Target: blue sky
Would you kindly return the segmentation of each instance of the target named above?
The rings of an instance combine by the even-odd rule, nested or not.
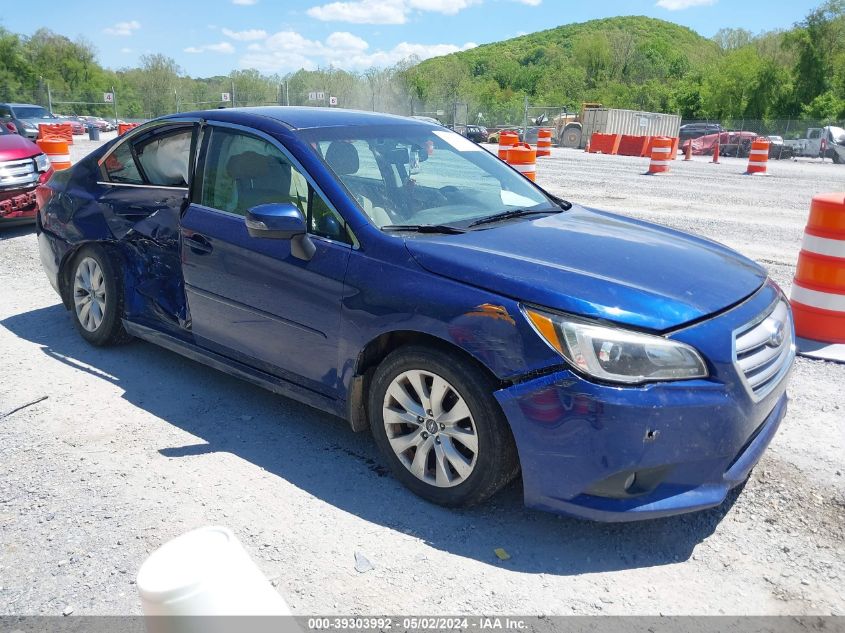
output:
[[[821,2],[817,0],[606,0],[599,2],[559,0],[146,0],[140,2],[116,3],[99,0],[75,0],[71,2],[48,1],[36,11],[10,11],[0,17],[0,24],[11,31],[28,34],[43,26],[73,38],[84,36],[96,46],[100,63],[111,68],[134,66],[143,53],[163,53],[175,59],[187,74],[195,76],[226,74],[232,69],[253,67],[267,73],[334,65],[351,71],[392,64],[412,53],[425,58],[568,23],[619,15],[646,15],[681,23],[708,37],[724,26],[741,27],[756,32],[792,26]]]

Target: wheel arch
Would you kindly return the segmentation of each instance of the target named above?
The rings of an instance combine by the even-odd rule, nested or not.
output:
[[[468,362],[497,384],[504,386],[509,383],[497,377],[482,361],[462,347],[430,333],[412,330],[397,330],[382,333],[370,340],[361,350],[356,360],[355,370],[347,392],[347,418],[353,431],[360,432],[369,429],[368,414],[366,405],[373,372],[383,359],[392,352],[406,346],[414,345],[432,348],[455,354]]]
[[[120,259],[118,255],[116,246],[111,241],[95,240],[85,240],[72,244],[65,253],[59,265],[58,274],[59,294],[65,308],[69,310],[73,307],[71,293],[73,271],[71,265],[77,254],[81,249],[87,246],[98,246],[102,248],[109,254],[116,265],[120,265]]]

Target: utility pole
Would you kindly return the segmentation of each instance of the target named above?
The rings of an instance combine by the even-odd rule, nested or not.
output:
[[[175,110],[176,113],[179,113],[179,106],[178,95],[176,90],[174,90]]]
[[[524,117],[523,136],[523,140],[527,139],[528,117],[529,105],[529,101],[527,95],[524,100]]]
[[[117,125],[118,118],[117,113],[117,106],[116,93],[114,87],[114,86],[111,87],[113,99],[112,97],[113,108],[114,110],[115,125]]]
[[[48,110],[52,115],[52,102],[51,93],[49,85],[49,81],[46,81],[47,94],[48,100]]]
[[[232,106],[230,107],[236,107],[235,100],[235,89],[234,80],[232,80],[231,83],[231,96]]]

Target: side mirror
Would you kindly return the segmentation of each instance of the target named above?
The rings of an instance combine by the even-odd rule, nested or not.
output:
[[[316,251],[316,247],[307,234],[306,220],[299,208],[290,203],[271,203],[259,205],[247,210],[245,222],[249,235],[255,238],[262,238],[291,240],[291,255],[304,261],[310,261]]]
[[[297,235],[306,234],[306,221],[300,209],[291,203],[271,203],[259,205],[246,211],[245,222],[249,235],[256,238],[285,239],[291,239]]]

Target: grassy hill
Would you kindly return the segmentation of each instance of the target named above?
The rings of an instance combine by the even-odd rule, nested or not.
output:
[[[515,109],[518,113],[525,96],[533,103],[576,106],[583,100],[596,100],[612,106],[665,111],[673,110],[673,100],[685,77],[694,74],[716,60],[720,53],[716,43],[683,26],[661,20],[639,16],[624,16],[565,25],[422,62],[414,69],[412,81],[419,97],[432,104],[441,103],[446,105],[457,99],[470,101],[470,112],[477,110],[487,112],[494,118],[500,118]]]

